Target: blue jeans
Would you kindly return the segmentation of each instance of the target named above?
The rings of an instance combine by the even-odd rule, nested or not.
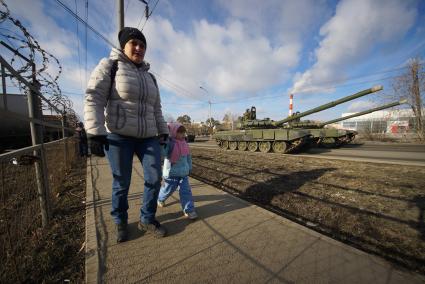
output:
[[[88,146],[87,142],[81,142],[80,140],[79,145],[79,153],[81,157],[87,156],[88,154]]]
[[[181,206],[184,212],[188,213],[194,211],[194,203],[190,185],[189,184],[188,176],[184,177],[172,177],[164,178],[165,184],[160,190],[159,194],[158,201],[163,202],[170,196],[171,196],[176,189],[180,187],[179,191]]]
[[[152,138],[140,139],[114,134],[108,134],[109,149],[106,152],[113,175],[112,192],[112,205],[111,214],[116,224],[127,223],[128,217],[128,192],[130,186],[134,154],[136,154],[143,167],[144,179],[144,183],[143,204],[140,210],[140,218],[141,222],[146,224],[151,223],[155,220],[155,216],[157,209],[157,200],[160,187],[161,177],[162,173],[161,168],[160,147],[158,138]]]

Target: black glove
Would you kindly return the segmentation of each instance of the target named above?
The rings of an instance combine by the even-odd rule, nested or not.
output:
[[[105,149],[108,150],[109,146],[107,138],[105,135],[96,135],[98,136],[93,136],[89,137],[89,142],[91,154],[101,157],[104,157],[105,155],[104,151]]]
[[[167,142],[169,135],[167,134],[160,134],[159,137],[159,141],[160,145],[165,145]]]

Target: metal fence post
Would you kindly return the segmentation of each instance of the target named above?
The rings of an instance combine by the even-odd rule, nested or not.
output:
[[[37,183],[37,188],[41,210],[42,224],[43,228],[47,226],[49,221],[49,214],[48,193],[49,191],[48,186],[46,161],[44,151],[44,147],[41,147],[41,151],[34,150],[34,156],[39,157],[39,160],[34,163],[35,167]],[[41,115],[41,105],[40,100],[37,95],[34,91],[30,90],[27,97],[28,99],[29,117],[31,118],[42,119]],[[31,136],[33,146],[43,143],[43,136],[42,129],[40,125],[36,125],[34,122],[30,122]],[[33,85],[39,89],[40,85],[35,79],[35,66],[33,66]]]
[[[66,111],[64,106],[64,110],[63,110],[61,122],[62,122],[62,137],[64,140],[64,153],[65,169],[68,170],[68,160],[69,155],[68,148],[68,140],[66,139],[67,135],[67,132],[65,128],[67,124],[66,117]]]
[[[6,110],[8,110],[7,100],[6,83],[5,79],[6,75],[4,66],[5,65],[1,64],[1,73],[2,81],[3,99],[3,108]]]

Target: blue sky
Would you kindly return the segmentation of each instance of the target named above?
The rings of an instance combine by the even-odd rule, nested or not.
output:
[[[425,56],[425,1],[403,0],[345,0],[337,1],[315,0],[215,0],[159,0],[148,22],[144,17],[145,4],[137,0],[125,0],[125,26],[142,27],[149,43],[145,59],[151,64],[151,70],[156,76],[160,86],[164,115],[176,119],[179,115],[187,114],[195,121],[205,121],[208,116],[208,100],[212,102],[212,117],[221,120],[225,113],[240,115],[253,104],[257,107],[257,116],[279,119],[288,115],[289,93],[294,93],[294,111],[302,111],[379,84],[384,85],[384,92],[391,92],[391,79],[406,70],[401,68],[414,56]],[[6,0],[12,16],[20,20],[43,47],[59,59],[64,70],[59,80],[61,89],[73,102],[75,111],[82,117],[83,94],[88,77],[101,58],[109,55],[111,46],[88,29],[85,42],[85,28],[54,0]],[[116,0],[88,0],[88,23],[112,42],[117,44]],[[308,119],[330,119],[341,116],[343,112],[360,111],[376,105],[376,95],[370,95],[308,117]],[[85,20],[85,0],[60,0]],[[151,12],[158,0],[149,0],[149,5]],[[48,72],[55,73],[58,68],[52,64]]]

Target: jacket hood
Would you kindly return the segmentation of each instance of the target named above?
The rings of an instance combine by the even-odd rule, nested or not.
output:
[[[109,58],[112,60],[116,60],[129,63],[134,64],[123,52],[122,50],[116,48],[112,48]],[[150,65],[148,62],[144,61],[140,64],[144,71],[148,71],[150,69]]]
[[[174,123],[169,123],[167,124],[169,131],[171,137],[175,139],[176,138],[177,130],[182,126],[184,126],[181,123],[177,122],[172,122]]]

